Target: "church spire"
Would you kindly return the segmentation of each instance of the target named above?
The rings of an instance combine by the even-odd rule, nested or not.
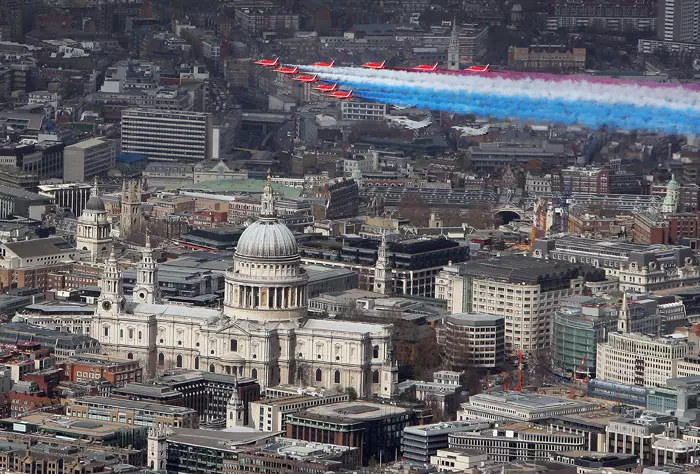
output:
[[[618,315],[618,331],[625,333],[630,333],[630,324],[629,305],[626,291],[624,291],[621,306]]]
[[[274,195],[272,187],[272,173],[270,168],[268,172],[267,180],[261,200],[261,217],[265,218],[269,218],[276,217],[275,202]]]
[[[390,294],[393,287],[391,265],[388,248],[386,240],[386,234],[383,233],[380,246],[378,247],[377,258],[375,265],[374,283],[373,292],[385,295]]]
[[[150,232],[146,228],[146,237],[145,246],[142,252],[142,256],[141,260],[137,266],[137,281],[132,293],[134,302],[139,303],[152,304],[160,302],[160,295],[158,279],[158,270],[151,244]]]
[[[460,64],[460,57],[459,32],[457,26],[457,21],[455,16],[452,23],[452,30],[449,44],[448,49],[448,59],[447,70],[459,70]]]

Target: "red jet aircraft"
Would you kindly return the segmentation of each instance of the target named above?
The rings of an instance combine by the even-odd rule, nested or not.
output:
[[[314,83],[318,82],[317,75],[318,74],[313,74],[315,75],[303,75],[294,77],[293,80],[298,81],[304,83]]]
[[[332,85],[324,85],[314,86],[313,89],[325,93],[334,92],[338,90],[338,86],[336,82]]]
[[[284,66],[274,70],[276,72],[286,75],[294,75],[298,74],[299,70],[298,67],[288,67]]]
[[[352,98],[353,97],[352,93],[353,91],[351,89],[350,91],[344,92],[341,91],[335,92],[330,93],[329,96],[335,98],[343,100],[347,100]]]
[[[385,61],[380,62],[382,63],[375,63],[371,62],[367,63],[361,65],[361,67],[369,69],[373,69],[377,70],[381,69],[385,69]]]
[[[438,63],[433,64],[435,65],[419,65],[413,68],[414,70],[421,71],[436,71],[437,69]]]
[[[465,71],[478,72],[488,72],[490,64],[486,64],[488,65],[482,66],[474,65],[467,68]]]
[[[277,67],[279,64],[279,58],[275,58],[274,60],[269,60],[263,59],[255,61],[254,64],[259,65],[265,67]]]
[[[333,68],[334,66],[335,60],[333,60],[327,63],[323,62],[318,62],[311,65],[315,67]]]

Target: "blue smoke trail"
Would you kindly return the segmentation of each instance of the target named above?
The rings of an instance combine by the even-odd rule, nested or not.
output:
[[[463,91],[435,91],[404,86],[369,84],[359,81],[343,82],[343,86],[355,89],[355,94],[368,100],[395,105],[411,105],[415,107],[455,113],[494,117],[500,119],[514,119],[537,122],[553,122],[568,125],[581,125],[595,129],[605,126],[613,129],[638,130],[646,130],[674,134],[700,134],[700,121],[695,111],[667,109],[662,107],[643,107],[626,104],[606,104],[598,102],[576,101],[546,99],[523,96],[503,96]]]

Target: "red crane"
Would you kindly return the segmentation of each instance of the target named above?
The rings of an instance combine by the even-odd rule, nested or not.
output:
[[[518,385],[516,386],[514,390],[517,391],[522,392],[523,388],[523,355],[521,351],[518,351]]]

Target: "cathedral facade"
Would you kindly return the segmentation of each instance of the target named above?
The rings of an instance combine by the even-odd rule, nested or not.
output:
[[[101,343],[103,351],[115,356],[141,360],[149,374],[177,367],[257,378],[262,387],[283,384],[298,384],[345,388],[353,387],[360,396],[374,395],[388,397],[395,394],[398,378],[391,347],[391,326],[335,320],[307,319],[307,275],[302,267],[296,241],[290,230],[277,219],[271,184],[269,178],[262,200],[262,217],[246,229],[241,236],[230,268],[226,273],[223,308],[219,310],[161,303],[158,288],[158,271],[148,239],[137,269],[137,282],[130,302],[125,298],[114,250],[107,261],[101,283],[102,291],[91,326],[91,335]]]

